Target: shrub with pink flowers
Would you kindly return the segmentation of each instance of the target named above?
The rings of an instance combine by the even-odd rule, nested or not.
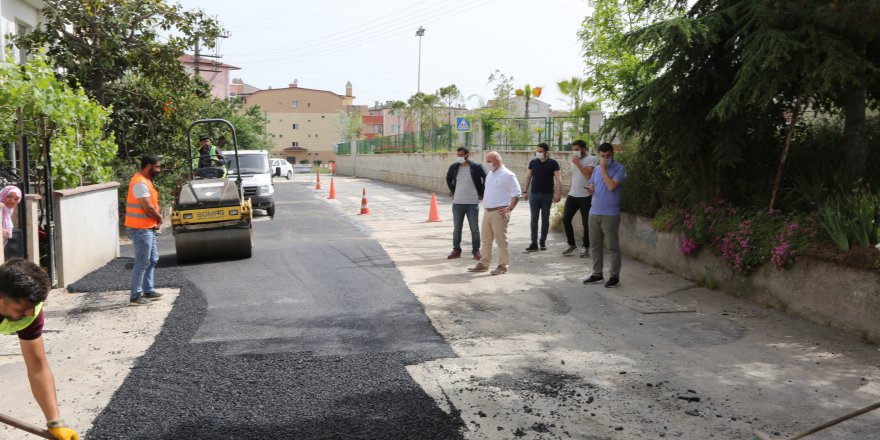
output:
[[[679,231],[679,251],[686,256],[693,255],[705,247],[713,249],[726,261],[730,268],[739,273],[746,274],[765,263],[772,262],[775,267],[781,270],[789,266],[796,261],[802,250],[816,234],[815,217],[806,217],[796,213],[784,214],[778,211],[770,212],[742,212],[720,198],[713,203],[702,203],[689,210],[664,208],[655,220],[655,226],[660,230]]]

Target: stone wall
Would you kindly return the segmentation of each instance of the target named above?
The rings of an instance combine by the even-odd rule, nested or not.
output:
[[[648,219],[624,213],[621,220],[620,241],[623,252],[638,259],[658,266],[691,280],[713,285],[734,296],[741,297],[760,304],[784,310],[809,321],[841,329],[875,343],[880,343],[880,274],[837,265],[832,263],[811,258],[802,258],[790,268],[780,272],[771,264],[765,264],[747,277],[736,273],[729,268],[724,260],[705,248],[693,256],[684,257],[679,251],[680,244],[677,234],[656,232]]]
[[[788,270],[778,271],[768,263],[748,277],[734,273],[721,258],[704,249],[695,256],[685,257],[680,254],[677,234],[659,233],[654,230],[649,219],[623,214],[621,222],[621,247],[627,255],[658,266],[691,280],[713,285],[730,294],[761,304],[781,309],[807,320],[851,332],[875,343],[880,343],[880,275],[804,257]],[[455,160],[455,153],[357,155],[357,176],[407,185],[443,194],[449,194],[444,181],[447,167]],[[523,182],[529,160],[533,159],[533,152],[502,152],[503,161]],[[551,152],[551,156],[561,163],[564,196],[570,183],[570,152]],[[352,176],[355,171],[352,156],[337,156],[337,174]],[[473,154],[473,160],[484,162],[485,152],[480,151]],[[577,236],[581,233],[580,220],[577,216],[573,222]]]

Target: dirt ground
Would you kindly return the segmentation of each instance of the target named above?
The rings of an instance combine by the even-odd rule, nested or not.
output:
[[[82,435],[88,430],[97,414],[103,409],[140,357],[153,342],[178,295],[178,289],[156,289],[164,294],[163,299],[145,307],[128,307],[128,291],[117,291],[101,293],[69,293],[62,288],[51,292],[44,306],[47,320],[44,330],[44,338],[50,365],[55,377],[62,418]],[[1,412],[40,427],[45,426],[45,418],[32,397],[17,336],[3,336],[0,342],[0,387],[4,404]],[[5,440],[34,439],[33,435],[0,425],[0,438]]]

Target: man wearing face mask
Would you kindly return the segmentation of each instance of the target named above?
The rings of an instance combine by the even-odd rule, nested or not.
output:
[[[592,193],[586,189],[597,162],[596,157],[590,155],[583,140],[575,140],[572,145],[571,174],[571,186],[565,201],[562,221],[568,245],[561,255],[571,256],[577,249],[572,221],[576,213],[580,212],[584,234],[583,239],[583,247],[579,257],[583,258],[588,255],[590,244],[588,219],[591,206]]]
[[[149,305],[151,301],[160,299],[162,294],[154,291],[153,273],[158,260],[156,233],[164,219],[160,212],[159,195],[153,184],[152,179],[156,177],[161,170],[161,161],[156,155],[146,155],[141,158],[139,171],[134,175],[129,184],[126,207],[125,222],[127,234],[132,241],[134,248],[135,260],[131,275],[130,296],[129,306]]]
[[[599,168],[593,172],[587,189],[593,192],[589,218],[589,228],[593,266],[592,275],[582,283],[587,284],[603,282],[603,244],[607,242],[609,256],[611,260],[610,277],[605,284],[606,289],[616,287],[620,284],[619,276],[621,265],[621,254],[619,244],[620,207],[622,188],[627,176],[625,167],[613,159],[614,153],[612,144],[604,143],[598,147],[599,153]]]
[[[446,177],[446,183],[453,196],[453,202],[452,206],[454,227],[453,236],[453,252],[446,258],[451,259],[459,258],[462,252],[461,245],[461,240],[464,218],[467,217],[468,222],[471,233],[472,255],[475,260],[481,260],[480,248],[479,215],[479,202],[483,197],[485,186],[486,172],[480,164],[469,160],[469,150],[465,147],[458,147],[457,152],[457,160],[449,167]]]
[[[552,204],[561,201],[561,172],[558,162],[548,157],[548,145],[542,142],[537,146],[535,159],[530,162],[525,180],[524,199],[529,201],[531,217],[531,243],[525,252],[533,252],[539,250],[546,250],[546,240],[549,230],[549,217]],[[538,225],[539,217],[541,222],[540,249],[538,245]]]
[[[507,237],[507,229],[510,219],[510,214],[517,204],[522,191],[515,174],[504,166],[500,154],[491,150],[485,157],[490,170],[486,178],[483,202],[485,209],[482,225],[482,258],[476,266],[467,269],[471,272],[484,272],[489,270],[492,258],[492,250],[493,240],[498,243],[500,257],[498,267],[491,272],[492,275],[500,275],[508,272],[509,258],[509,251]]]

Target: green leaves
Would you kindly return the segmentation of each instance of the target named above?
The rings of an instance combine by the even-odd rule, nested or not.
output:
[[[16,111],[21,109],[26,134],[35,139],[31,143],[33,159],[42,158],[40,146],[44,139],[49,139],[54,162],[53,177],[57,189],[77,186],[85,182],[98,183],[112,179],[112,172],[108,165],[117,151],[113,135],[105,136],[104,130],[109,120],[110,111],[91,100],[81,89],[75,89],[58,80],[45,55],[37,54],[23,66],[16,65],[7,55],[7,63],[0,65],[0,116],[0,141],[5,142],[17,141]]]

